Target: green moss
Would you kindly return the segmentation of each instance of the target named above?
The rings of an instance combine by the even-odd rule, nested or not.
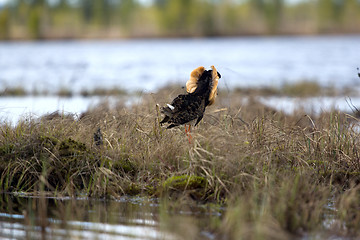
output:
[[[163,187],[166,189],[185,190],[204,189],[206,186],[206,180],[204,177],[196,176],[180,175],[182,176],[174,176],[169,178],[163,183]]]
[[[124,189],[125,193],[126,194],[132,196],[137,195],[141,193],[141,187],[138,185],[134,183],[130,184],[127,188]]]
[[[76,155],[84,153],[87,149],[84,143],[78,142],[70,138],[68,138],[60,143],[59,150],[59,152],[61,156],[69,156]]]
[[[134,174],[136,172],[136,168],[134,164],[128,159],[120,159],[122,160],[115,161],[113,165],[113,168],[118,171],[124,171],[122,172],[127,173]]]
[[[180,175],[182,176],[176,176],[170,177],[161,185],[163,186],[162,190],[172,199],[181,199],[185,198],[189,200],[201,201],[205,202],[209,200],[209,196],[214,192],[207,188],[207,182],[206,178],[198,176]],[[160,194],[161,190],[162,189],[158,189]]]

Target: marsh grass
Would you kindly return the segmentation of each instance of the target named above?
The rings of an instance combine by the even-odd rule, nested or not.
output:
[[[19,86],[15,87],[7,87],[1,90],[0,92],[0,96],[26,96],[27,94],[26,90],[23,88]]]
[[[129,94],[126,90],[119,88],[114,87],[114,88],[107,89],[105,88],[97,88],[90,91],[85,89],[80,92],[80,95],[84,97],[93,96],[108,96],[125,95]]]
[[[267,96],[277,96],[300,97],[310,97],[327,96],[331,97],[338,96],[358,96],[358,91],[351,86],[344,86],[343,88],[339,88],[332,85],[326,86],[321,86],[318,82],[311,80],[300,80],[296,82],[290,82],[292,83],[287,82],[277,87],[266,87],[266,86],[258,88],[243,88],[235,89],[235,91],[243,95],[250,96],[256,95]]]
[[[13,87],[3,87],[3,89],[0,89],[0,97],[4,97],[15,96],[19,97],[24,96],[46,96],[53,95],[61,97],[72,97],[76,95],[79,95],[83,97],[102,96],[119,96],[130,95],[130,93],[123,89],[114,87],[115,88],[97,88],[90,90],[83,89],[79,93],[69,88],[63,86],[58,89],[54,92],[50,92],[49,90],[42,90],[35,88],[30,91],[26,89],[21,86],[17,86]]]
[[[179,92],[165,90],[160,93],[143,96],[141,103],[128,108],[120,101],[114,108],[104,103],[79,116],[65,115],[44,116],[38,119],[27,119],[19,122],[14,126],[3,122],[0,127],[0,184],[2,192],[47,192],[55,196],[74,196],[83,195],[96,197],[117,198],[126,195],[154,196],[174,202],[193,204],[217,204],[228,207],[221,221],[210,227],[219,236],[230,239],[284,239],[306,233],[330,230],[323,224],[329,214],[327,206],[329,199],[336,199],[337,211],[331,212],[332,217],[342,222],[347,227],[339,227],[337,234],[358,236],[358,202],[360,174],[358,119],[340,112],[325,112],[318,116],[310,116],[301,111],[288,115],[265,106],[256,101],[256,96],[244,102],[235,94],[230,94],[206,110],[204,120],[192,131],[193,141],[190,145],[181,127],[167,130],[159,125],[161,118],[157,104],[163,105]],[[95,144],[93,135],[100,126],[103,137],[103,144],[99,146]]]
[[[324,86],[320,85],[317,81],[309,79],[305,79],[294,82],[285,82],[281,85],[276,87],[273,86],[249,87],[236,88],[232,91],[240,95],[249,97],[254,96],[277,96],[300,97],[310,97],[327,96],[331,97],[338,96],[359,96],[359,91],[351,85],[346,86],[339,88],[333,85]],[[70,88],[62,86],[54,91],[50,91],[50,89],[39,89],[35,88],[30,91],[20,86],[10,87],[12,86],[3,86],[0,90],[0,97],[19,96],[17,97],[26,96],[48,96],[50,95],[62,97],[71,97],[76,96],[89,97],[98,96],[102,97],[109,96],[138,96],[144,94],[141,92],[127,90],[120,87],[112,86],[114,87],[106,88],[101,87],[90,89],[83,89],[79,92]],[[160,90],[164,93],[181,92],[174,89],[180,89],[184,86],[177,84],[170,84],[172,85],[165,86]]]

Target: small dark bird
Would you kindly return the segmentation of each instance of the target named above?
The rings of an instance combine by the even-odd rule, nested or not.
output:
[[[103,144],[103,135],[102,135],[100,127],[99,127],[95,133],[94,132],[93,138],[94,136],[94,141],[96,146],[99,146]]]
[[[176,126],[184,124],[189,123],[196,120],[195,126],[200,122],[203,117],[206,107],[213,104],[215,100],[217,93],[217,89],[218,81],[221,76],[217,71],[214,66],[211,66],[212,70],[207,70],[203,67],[199,67],[192,71],[190,75],[190,78],[186,84],[188,94],[182,94],[178,96],[169,104],[165,107],[161,107],[161,112],[165,115],[164,119],[159,123],[161,124],[168,123],[167,129],[172,128]],[[190,128],[191,124],[189,124],[189,128],[187,129],[185,124],[185,131],[189,138],[189,143],[191,137],[190,132]]]
[[[359,68],[357,68],[358,72],[358,76],[360,79],[360,75]]]

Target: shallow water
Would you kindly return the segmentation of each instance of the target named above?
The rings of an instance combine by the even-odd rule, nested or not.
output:
[[[358,108],[360,105],[360,97],[354,97],[341,96],[337,97],[311,97],[307,98],[287,97],[259,97],[260,102],[264,104],[277,110],[282,111],[288,114],[292,114],[298,110],[302,110],[308,113],[315,114],[319,114],[327,111],[338,110],[349,113],[352,113],[355,109],[354,107]]]
[[[119,87],[130,90],[153,91],[162,86],[172,83],[184,84],[189,77],[191,70],[198,66],[209,67],[214,64],[223,77],[219,83],[219,87],[224,89],[245,86],[273,86],[288,82],[292,82],[304,79],[318,81],[321,85],[350,86],[359,83],[356,68],[360,66],[359,51],[360,53],[360,34],[355,36],[267,37],[211,38],[195,39],[163,39],[141,40],[103,41],[65,41],[43,42],[0,42],[0,88],[8,86],[21,86],[29,90],[46,91],[53,92],[61,88],[71,89],[76,92],[86,89]]]
[[[173,233],[163,227],[163,218],[160,207],[156,199],[132,198],[124,198],[117,200],[98,200],[86,198],[46,198],[21,196],[15,196],[11,194],[2,194],[0,206],[0,239],[93,239],[176,239],[176,232]],[[210,239],[214,236],[209,232],[207,232],[206,227],[209,222],[209,215],[200,208],[194,208],[190,211],[172,213],[172,215],[183,216],[190,216],[201,221],[204,228],[201,232],[201,239]],[[218,218],[221,216],[214,214],[210,218]]]
[[[157,240],[185,239],[224,239],[221,233],[214,232],[212,228],[220,223],[226,209],[197,205],[188,205],[184,203],[180,205],[170,206],[165,202],[159,203],[159,199],[154,199],[135,197],[125,197],[115,200],[93,199],[87,197],[71,198],[33,197],[19,193],[13,194],[0,194],[0,239],[124,239],[128,240],[141,239]],[[323,222],[323,230],[318,232],[304,232],[299,236],[292,236],[296,239],[302,240],[319,239],[337,239],[341,240],[352,239],[335,234],[333,227],[341,222],[335,216],[334,200],[330,198],[328,203],[324,207],[326,211]]]
[[[84,97],[78,96],[69,98],[65,97],[52,96],[36,97],[26,96],[28,97],[0,97],[0,121],[15,124],[22,119],[37,118],[46,114],[52,113],[57,111],[61,114],[72,114],[76,116],[79,116],[87,110],[92,108],[103,102],[111,104],[121,103],[126,107],[141,101],[141,96],[124,97]],[[315,97],[307,98],[285,97],[259,97],[258,100],[262,103],[277,110],[282,111],[288,114],[292,114],[298,110],[303,110],[307,113],[315,114],[319,114],[324,111],[338,110],[351,113],[355,110],[354,106],[359,108],[360,104],[360,97],[343,97]],[[226,105],[226,100],[220,99],[219,97],[218,101]]]
[[[158,90],[160,87],[174,83],[184,85],[194,67],[215,65],[222,76],[218,87],[225,92],[237,87],[275,86],[305,79],[316,81],[322,85],[340,87],[349,86],[355,89],[360,83],[356,68],[360,66],[360,59],[358,55],[360,51],[360,35],[354,36],[278,37],[253,37],[229,38],[128,40],[116,41],[69,41],[37,42],[0,42],[0,89],[19,86],[29,91],[54,93],[62,89],[70,89],[77,96],[72,98],[53,97],[0,97],[0,121],[16,122],[22,117],[35,117],[54,112],[79,114],[103,100],[102,98],[83,98],[76,94],[83,90],[92,90],[96,88],[110,88],[114,87],[146,93]],[[344,99],[309,99],[308,103],[318,109],[328,108],[332,103],[336,107],[349,109]],[[272,98],[264,101],[268,105],[288,111],[297,108],[296,99]]]
[[[86,111],[102,103],[107,103],[111,105],[120,102],[125,106],[138,102],[138,98],[134,96],[132,97],[83,97],[79,96],[71,97],[45,96],[26,96],[24,97],[0,97],[0,121],[13,123],[13,124],[17,123],[20,119],[37,118],[42,116],[45,114],[50,114],[58,111],[61,114],[69,114],[79,116]]]

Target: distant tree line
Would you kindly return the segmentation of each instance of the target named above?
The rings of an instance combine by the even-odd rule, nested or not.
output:
[[[150,37],[234,36],[243,35],[282,34],[312,34],[335,33],[360,33],[360,0],[306,0],[290,3],[284,0],[150,0],[146,1],[134,0],[11,0],[6,6],[0,9],[0,39],[37,39],[80,38],[107,38]]]

